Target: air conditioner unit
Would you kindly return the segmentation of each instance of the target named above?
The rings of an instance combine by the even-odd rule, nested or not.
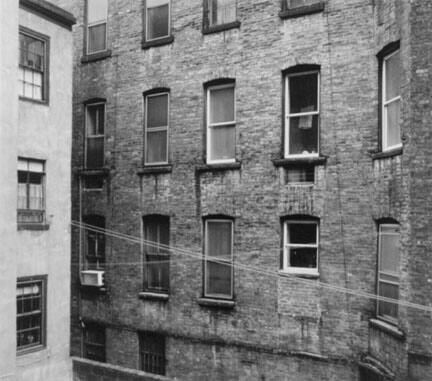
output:
[[[84,270],[82,271],[81,272],[81,284],[85,286],[102,287],[104,286],[104,277],[105,271],[103,270]]]

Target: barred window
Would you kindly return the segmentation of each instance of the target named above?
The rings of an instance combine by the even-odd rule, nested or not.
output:
[[[166,363],[165,354],[165,336],[154,332],[141,332],[139,335],[139,340],[140,362],[141,370],[151,373],[165,375],[165,367]]]

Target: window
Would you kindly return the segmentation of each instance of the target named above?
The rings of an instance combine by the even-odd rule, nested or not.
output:
[[[147,41],[155,40],[170,36],[170,0],[146,0],[146,31],[145,36]]]
[[[205,27],[210,27],[218,25],[228,24],[236,21],[236,13],[237,7],[236,0],[204,0],[204,13]]]
[[[44,179],[45,175],[44,170],[44,162],[35,160],[25,159],[18,159],[18,196],[17,219],[17,223],[43,223],[45,219]]]
[[[21,27],[19,35],[20,45],[19,75],[18,82],[18,88],[19,96],[35,100],[43,101],[47,99],[47,83],[48,55],[47,53],[48,37]]]
[[[89,169],[96,169],[104,167],[104,148],[105,114],[105,103],[100,103],[88,104],[86,107],[86,139],[85,162],[85,167]]]
[[[215,163],[235,162],[235,145],[236,140],[235,119],[235,92],[234,83],[208,87],[207,92],[207,164]]]
[[[141,332],[139,335],[140,365],[142,370],[146,372],[158,374],[163,375],[165,374],[165,337],[160,334],[152,332]]]
[[[226,219],[207,219],[205,222],[205,240],[204,263],[204,272],[205,276],[204,289],[204,297],[210,297],[228,299],[233,299],[233,221]]]
[[[383,151],[401,147],[400,114],[400,104],[401,100],[400,91],[400,79],[401,73],[399,49],[384,57],[382,64],[382,147]]]
[[[293,157],[318,156],[319,134],[319,72],[315,69],[314,71],[300,72],[293,73],[286,75],[285,84],[286,90],[285,137],[285,157]]]
[[[168,292],[169,288],[169,252],[168,248],[169,244],[169,218],[162,216],[150,216],[144,218],[144,238],[146,242],[145,247],[144,282],[144,289],[148,291],[161,292]]]
[[[108,4],[108,0],[87,0],[87,54],[91,54],[107,50],[107,20]]]
[[[45,325],[46,293],[45,289],[46,283],[46,277],[35,277],[26,279],[18,279],[17,284],[17,350],[19,351],[37,347],[42,347],[45,343]]]
[[[83,221],[86,226],[84,230],[84,237],[85,259],[86,269],[91,270],[96,270],[103,269],[105,262],[105,234],[102,232],[105,228],[105,220],[104,216],[94,215],[83,216]]]
[[[378,275],[377,294],[380,296],[395,299],[399,299],[399,248],[400,234],[399,225],[395,224],[379,224],[379,241],[378,245],[379,249],[378,256]],[[377,314],[379,317],[389,321],[395,323],[398,316],[398,305],[394,303],[377,300]]]
[[[318,275],[318,247],[319,235],[318,222],[313,220],[286,220],[283,225],[284,234],[283,239],[283,249],[282,270],[293,273],[311,274]]]
[[[145,165],[168,164],[168,137],[169,115],[169,93],[163,92],[164,93],[150,94],[145,97]]]
[[[105,344],[106,340],[105,335],[105,327],[99,324],[93,323],[85,323],[83,333],[83,341],[84,357],[91,360],[102,362],[106,362],[105,348]]]

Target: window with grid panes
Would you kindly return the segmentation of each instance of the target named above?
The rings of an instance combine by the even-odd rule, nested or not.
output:
[[[107,50],[107,24],[108,4],[108,0],[87,0],[87,54],[91,54]]]
[[[165,365],[166,361],[165,356],[165,336],[154,332],[140,332],[139,335],[140,365],[143,371],[156,374],[165,375]]]
[[[106,362],[105,347],[106,340],[105,335],[105,327],[99,324],[91,322],[86,323],[83,332],[83,341],[84,357],[91,360],[102,362]]]
[[[99,102],[100,103],[88,104],[86,107],[86,140],[85,163],[85,168],[92,169],[102,168],[104,165],[104,150],[105,128],[105,103]]]

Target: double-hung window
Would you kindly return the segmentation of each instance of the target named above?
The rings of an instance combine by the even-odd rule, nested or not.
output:
[[[165,38],[170,36],[170,0],[146,0],[146,23],[145,40],[150,41]]]
[[[400,250],[399,246],[400,238],[400,230],[398,224],[380,224],[379,229],[378,246],[379,250],[378,255],[378,267],[377,292],[378,296],[394,299],[399,299],[399,256]],[[397,322],[398,312],[398,304],[390,302],[378,300],[377,305],[377,316],[393,323]]]
[[[30,279],[18,279],[17,286],[17,350],[21,351],[37,347],[42,347],[45,343],[45,324],[46,294],[45,290],[46,284],[46,277],[35,277]]]
[[[87,50],[86,48],[87,54],[92,54],[104,51],[107,49],[107,20],[108,4],[108,0],[87,0]]]
[[[285,135],[285,146],[284,150],[285,157],[291,157],[318,156],[319,146],[319,73],[316,69],[312,71],[299,72],[287,74],[285,78]]]
[[[282,270],[288,272],[305,274],[318,275],[318,254],[319,232],[318,222],[314,220],[285,220],[283,226],[283,247]]]
[[[401,147],[400,112],[400,105],[401,101],[400,90],[400,78],[401,74],[400,57],[400,52],[399,49],[384,57],[382,63],[382,150],[384,151],[396,148]]]
[[[48,37],[36,33],[23,28],[21,28],[19,35],[20,45],[18,89],[19,96],[35,100],[44,101],[47,97],[47,53]]]
[[[83,332],[83,343],[84,357],[88,359],[101,362],[105,362],[105,345],[106,341],[105,334],[105,327],[99,324],[91,322],[86,323]]]
[[[86,138],[85,161],[85,168],[92,169],[102,168],[104,165],[104,149],[105,127],[105,102],[97,102],[99,103],[88,104],[86,107]]]
[[[164,216],[150,216],[143,219],[144,225],[145,252],[144,275],[144,290],[149,291],[165,293],[169,291],[169,252],[168,248],[169,244],[169,218]]]
[[[105,235],[103,232],[105,228],[105,219],[103,216],[95,215],[88,215],[83,217],[83,221],[86,225],[84,236],[85,236],[84,249],[85,247],[85,262],[87,270],[99,270],[104,268],[105,260]]]
[[[233,221],[228,219],[205,219],[205,238],[204,261],[204,296],[212,298],[233,299]]]
[[[154,332],[146,332],[148,331],[139,333],[140,367],[143,371],[156,374],[165,375],[165,336]]]
[[[168,141],[169,137],[168,133],[169,129],[169,92],[162,92],[160,93],[145,95],[145,165],[153,165],[168,164]]]
[[[236,21],[237,1],[235,0],[204,0],[206,4],[205,8],[207,13],[207,23],[209,27],[219,25],[228,24]]]
[[[44,162],[40,161],[20,158],[18,161],[18,196],[17,219],[17,223],[43,223],[45,220],[45,210],[44,179],[45,175],[44,168]]]
[[[232,82],[224,85],[211,86],[207,88],[207,163],[211,164],[235,162],[236,131],[235,108],[235,84]]]

